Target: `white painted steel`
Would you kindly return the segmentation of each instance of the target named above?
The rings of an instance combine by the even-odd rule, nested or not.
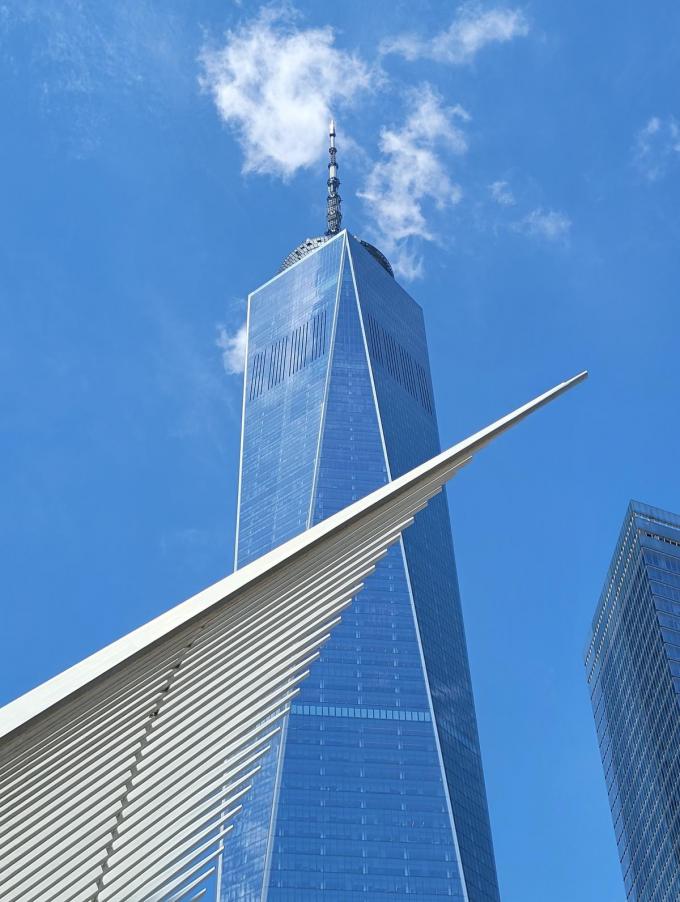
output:
[[[248,799],[248,790],[298,688],[344,610],[389,548],[448,479],[491,439],[586,376],[580,374],[219,582],[1,709],[0,714],[0,898],[5,902],[141,902],[202,899],[235,816]]]

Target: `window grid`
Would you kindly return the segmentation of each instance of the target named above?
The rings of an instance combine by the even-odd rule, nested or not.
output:
[[[287,376],[291,376],[326,354],[327,350],[327,309],[325,308],[315,314],[287,335],[276,340],[260,351],[253,354],[250,363],[248,397],[251,402],[266,392],[282,383]]]
[[[680,865],[676,856],[680,841],[680,519],[632,501],[625,520],[595,620],[592,638],[585,658],[594,717],[627,899],[657,902],[680,898]]]
[[[390,374],[398,383],[405,390],[426,409],[428,413],[433,414],[432,400],[427,377],[424,369],[394,337],[390,332],[377,322],[373,315],[369,313],[366,315],[367,339],[372,358],[387,369]]]

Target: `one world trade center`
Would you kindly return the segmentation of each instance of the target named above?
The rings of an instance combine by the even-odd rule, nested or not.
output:
[[[285,902],[413,899],[435,902],[447,897],[472,902],[499,902],[498,888],[447,502],[443,493],[433,500],[380,563],[313,664],[272,751],[255,780],[249,802],[225,845],[220,891],[223,902]],[[440,447],[422,309],[397,282],[383,253],[342,228],[334,126],[331,122],[326,234],[305,241],[286,258],[280,272],[249,296],[236,561],[238,568],[439,452]]]

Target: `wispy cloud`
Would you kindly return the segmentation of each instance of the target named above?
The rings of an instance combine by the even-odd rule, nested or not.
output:
[[[634,155],[636,163],[646,178],[650,181],[656,181],[662,178],[667,172],[670,165],[680,161],[680,123],[672,116],[664,118],[652,116],[636,135],[634,150]]]
[[[514,230],[551,241],[562,241],[566,240],[571,230],[572,222],[566,214],[553,210],[545,210],[541,208],[536,208],[514,224]]]
[[[513,206],[517,203],[515,197],[507,181],[501,180],[497,180],[490,184],[488,188],[491,197],[495,202],[501,206]]]
[[[522,10],[515,8],[496,7],[484,10],[478,3],[466,3],[459,8],[451,25],[431,38],[426,38],[414,33],[403,34],[383,42],[381,49],[383,54],[396,53],[411,61],[423,58],[456,65],[471,63],[483,48],[493,43],[506,43],[518,37],[526,36],[529,32],[529,22]]]
[[[247,334],[245,322],[235,331],[230,331],[223,325],[218,326],[218,336],[216,340],[216,346],[222,350],[222,359],[225,372],[230,375],[239,375],[243,373],[245,367]]]
[[[330,115],[355,103],[358,95],[371,85],[371,70],[357,55],[336,47],[333,28],[299,28],[291,13],[274,12],[270,8],[239,29],[228,32],[223,46],[217,49],[205,48],[201,55],[202,69],[201,85],[212,95],[222,120],[234,129],[243,148],[245,172],[271,173],[286,178],[302,167],[312,166],[323,154],[326,146],[325,132]]]
[[[113,112],[127,105],[141,108],[146,116],[165,116],[170,107],[176,109],[180,94],[185,96],[185,63],[190,64],[180,15],[161,9],[151,0],[122,0],[110,5],[82,3],[78,0],[23,0],[13,3],[0,3],[0,56],[14,77],[23,78],[34,95],[34,104],[52,123],[50,140],[65,143],[76,157],[86,157],[103,145],[105,128]],[[15,53],[20,45],[26,52]]]
[[[459,202],[463,193],[460,186],[451,179],[445,155],[462,155],[467,149],[467,141],[460,125],[471,118],[461,106],[447,107],[431,86],[425,84],[410,92],[407,99],[408,112],[401,126],[380,129],[380,147],[382,157],[370,169],[363,188],[358,194],[364,202],[382,248],[389,254],[396,269],[406,278],[415,278],[422,274],[422,266],[412,242],[417,240],[434,241],[437,235],[428,215],[428,207],[442,210]]]

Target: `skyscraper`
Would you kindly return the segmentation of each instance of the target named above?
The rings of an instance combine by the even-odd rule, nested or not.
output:
[[[255,781],[250,800],[226,846],[221,899],[293,902],[323,898],[325,902],[412,897],[424,902],[448,897],[473,902],[496,902],[499,898],[447,503],[441,494],[378,566],[328,642],[292,708],[280,740]],[[376,248],[342,229],[334,127],[331,123],[327,233],[304,242],[289,255],[278,274],[248,297],[248,344],[244,394],[236,562],[243,565],[439,451],[439,438],[421,307],[396,283],[389,262]]]
[[[585,666],[627,897],[635,902],[677,902],[680,892],[680,516],[636,502],[630,502],[593,622]]]

